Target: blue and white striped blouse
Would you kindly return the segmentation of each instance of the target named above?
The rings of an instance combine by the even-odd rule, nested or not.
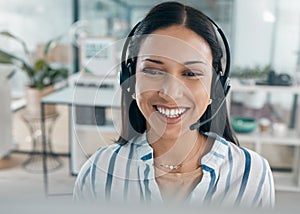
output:
[[[196,205],[200,205],[227,206],[232,207],[236,206],[257,207],[274,207],[275,195],[273,178],[269,164],[265,159],[255,152],[228,142],[220,137],[216,136],[212,148],[201,160],[203,176],[200,182],[190,194],[185,203]],[[138,202],[147,201],[153,203],[163,203],[159,188],[156,182],[153,163],[153,150],[149,145],[146,138],[146,134],[143,134],[122,145],[115,144],[101,148],[84,164],[79,173],[75,183],[73,195],[74,200],[97,200],[115,202]]]

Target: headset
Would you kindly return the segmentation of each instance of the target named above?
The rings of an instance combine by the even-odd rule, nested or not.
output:
[[[120,84],[123,87],[121,88],[125,88],[129,93],[130,89],[130,86],[127,80],[129,80],[130,77],[134,75],[133,69],[135,69],[135,63],[131,60],[133,59],[127,59],[126,56],[129,44],[129,43],[137,28],[140,25],[141,21],[134,26],[128,35],[124,43],[121,56],[121,69],[119,74]]]
[[[212,116],[206,120],[202,122],[198,121],[190,126],[190,129],[193,130],[198,128],[213,119],[224,104],[225,100],[231,86],[230,83],[230,61],[231,61],[229,44],[224,33],[220,27],[210,18],[206,16],[209,21],[214,25],[221,38],[225,47],[226,57],[226,63],[224,73],[221,68],[221,70],[217,73],[217,77],[214,83],[214,88],[216,88],[219,80],[223,88],[224,93],[224,97],[219,98],[220,104],[218,108]],[[141,21],[134,26],[128,35],[124,43],[121,56],[121,69],[119,74],[120,84],[127,92],[131,93],[130,83],[129,78],[135,74],[134,70],[136,66],[132,59],[127,59],[126,54],[127,56],[128,47],[132,37],[133,37],[135,32],[137,28],[141,23]],[[212,99],[215,99],[215,96],[212,90]]]

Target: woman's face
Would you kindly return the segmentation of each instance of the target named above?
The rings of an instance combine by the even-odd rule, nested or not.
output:
[[[202,116],[210,102],[210,93],[212,74],[212,55],[211,50],[207,42],[199,35],[183,26],[176,25],[166,28],[160,29],[147,36],[142,43],[138,57],[136,69],[136,96],[138,107],[146,119],[147,123],[147,131],[151,131],[157,138],[177,138],[190,131],[189,126],[197,121]]]

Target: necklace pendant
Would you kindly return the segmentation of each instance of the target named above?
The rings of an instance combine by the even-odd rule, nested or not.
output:
[[[160,164],[161,167],[171,170],[175,170],[178,169],[183,165],[172,165],[164,164]]]

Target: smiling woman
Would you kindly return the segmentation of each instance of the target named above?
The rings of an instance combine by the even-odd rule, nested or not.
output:
[[[210,48],[207,42],[201,37],[186,27],[179,25],[175,25],[163,29],[159,29],[155,31],[144,40],[140,49],[136,69],[136,89],[137,105],[145,118],[151,118],[146,123],[147,130],[152,130],[147,134],[150,139],[171,140],[171,146],[175,141],[182,142],[183,138],[190,142],[194,142],[197,134],[189,130],[190,124],[196,122],[202,115],[210,103],[210,89],[212,74],[212,56]],[[157,149],[163,148],[158,141],[154,144],[159,146]],[[188,140],[190,136],[192,139]]]
[[[136,25],[125,42],[122,54],[122,69],[120,75],[120,82],[122,90],[122,128],[120,136],[116,144],[99,149],[86,163],[80,171],[74,187],[74,200],[104,200],[115,202],[184,203],[203,205],[263,207],[272,207],[274,203],[274,187],[272,174],[268,162],[262,157],[256,153],[239,146],[228,120],[225,100],[229,87],[228,82],[230,58],[226,39],[225,41],[227,62],[226,69],[222,71],[222,49],[218,41],[214,27],[215,23],[201,12],[188,6],[173,2],[167,2],[155,6],[140,23]],[[217,31],[224,37],[220,29]]]

